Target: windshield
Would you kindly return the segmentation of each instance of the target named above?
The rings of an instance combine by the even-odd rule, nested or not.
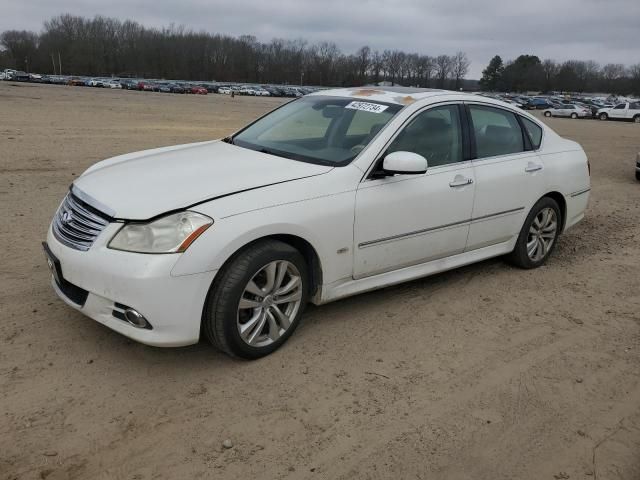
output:
[[[338,166],[347,164],[356,157],[402,107],[398,105],[339,97],[319,96],[308,96],[291,102],[263,117],[230,139],[231,143],[242,147],[292,159],[326,165]]]

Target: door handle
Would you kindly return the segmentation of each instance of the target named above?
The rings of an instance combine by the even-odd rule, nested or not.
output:
[[[539,164],[536,164],[532,162],[530,162],[525,169],[525,172],[530,173],[542,170],[543,168],[543,166]]]
[[[473,183],[473,179],[461,176],[459,176],[459,175],[455,177],[453,181],[448,184],[452,188],[464,186],[469,185]]]

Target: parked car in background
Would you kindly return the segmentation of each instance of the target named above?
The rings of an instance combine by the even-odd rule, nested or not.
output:
[[[130,79],[121,79],[120,82],[121,86],[123,89],[132,90],[138,90],[137,81]]]
[[[30,80],[30,75],[23,71],[13,71],[11,74],[10,80],[18,82],[29,82]]]
[[[640,124],[640,101],[635,101],[633,102],[626,102],[620,103],[614,107],[610,108],[602,108],[597,111],[597,115],[600,120],[606,120],[610,119],[615,120],[624,120],[633,121]]]
[[[192,86],[190,90],[192,94],[207,95],[208,93],[207,89],[206,88],[201,86],[195,85],[196,86]]]
[[[592,115],[590,109],[583,107],[575,105],[559,105],[559,106],[548,108],[543,112],[544,116],[549,117],[553,116],[556,117],[567,117],[575,119],[580,118],[590,118]]]
[[[538,98],[534,98],[529,100],[525,107],[528,109],[536,110],[542,110],[547,109],[552,107],[551,103],[546,99]]]
[[[227,94],[227,95],[231,94],[231,88],[224,86],[226,87],[219,87],[218,89],[218,93],[221,94]]]
[[[77,77],[73,77],[68,80],[68,85],[75,86],[87,86],[84,79]]]
[[[119,81],[115,80],[111,80],[104,83],[104,86],[111,89],[122,89],[122,85]]]
[[[145,344],[174,347],[197,342],[202,334],[223,352],[245,358],[258,358],[277,350],[294,332],[307,302],[320,304],[503,255],[522,268],[536,268],[547,262],[562,234],[582,219],[589,199],[590,183],[587,157],[579,144],[564,138],[526,112],[506,103],[474,95],[432,90],[379,87],[327,90],[287,103],[225,139],[126,154],[95,164],[75,180],[49,226],[45,247],[54,290],[67,304],[110,328]]]
[[[86,84],[91,87],[103,87],[106,85],[105,84],[104,80],[96,78],[91,78]]]

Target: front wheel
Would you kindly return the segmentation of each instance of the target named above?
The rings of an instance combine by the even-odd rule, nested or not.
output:
[[[634,123],[640,123],[640,115],[636,115],[633,119]]]
[[[551,112],[545,112],[544,115],[546,117],[550,117],[552,116]]]
[[[202,331],[212,344],[227,354],[248,359],[256,359],[272,353],[286,341],[296,328],[308,298],[308,271],[305,259],[296,249],[280,241],[266,240],[254,244],[241,252],[220,271],[210,291],[202,322]]]
[[[575,113],[572,113],[571,116],[572,119],[577,119],[578,117],[579,116]]]
[[[543,265],[555,247],[560,232],[561,220],[561,215],[559,207],[556,201],[549,197],[543,197],[534,206],[527,217],[520,233],[514,249],[509,258],[517,266],[527,269],[535,268]]]
[[[602,120],[606,120],[608,119],[608,115],[606,113],[602,113],[599,115],[599,119]]]

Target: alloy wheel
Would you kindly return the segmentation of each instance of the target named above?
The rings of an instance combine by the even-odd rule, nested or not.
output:
[[[548,207],[541,210],[535,217],[530,227],[527,239],[527,252],[528,256],[531,261],[538,262],[545,258],[556,239],[558,228],[558,224],[556,212],[553,208]]]
[[[302,304],[303,283],[301,274],[293,263],[283,260],[271,262],[259,269],[247,284],[239,301],[237,317],[237,326],[241,339],[247,344],[254,347],[263,347],[271,344],[279,339],[291,326]]]

